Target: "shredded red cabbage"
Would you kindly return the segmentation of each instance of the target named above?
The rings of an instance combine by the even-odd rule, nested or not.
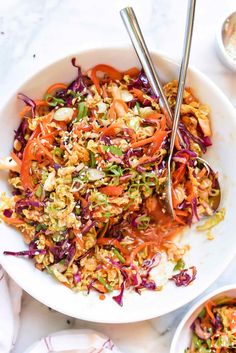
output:
[[[194,331],[199,338],[204,340],[208,340],[213,334],[213,332],[211,331],[204,330],[201,326],[201,322],[200,318],[197,318],[194,323]]]
[[[175,283],[177,287],[184,286],[188,286],[191,282],[195,280],[197,272],[196,268],[197,267],[193,266],[188,269],[181,270],[179,273],[173,276],[172,275],[171,281],[172,279]],[[193,273],[188,273],[191,271]]]
[[[38,201],[28,200],[20,200],[16,202],[15,207],[15,211],[17,214],[21,214],[22,212],[22,210],[26,209],[31,206],[32,207],[43,207],[44,205],[44,203]]]
[[[89,232],[90,229],[95,226],[96,222],[95,224],[95,221],[89,220],[88,221],[84,227],[81,231],[82,235],[84,235]]]
[[[125,281],[123,281],[121,285],[121,289],[119,294],[115,296],[112,297],[112,299],[116,302],[117,302],[118,305],[123,306],[123,297],[125,286]]]
[[[5,217],[10,218],[12,216],[13,212],[13,210],[9,209],[4,209],[3,214]]]
[[[36,105],[34,101],[30,98],[26,96],[26,95],[22,93],[18,93],[18,96],[17,94],[18,99],[19,99],[23,100],[25,104],[31,107],[32,116],[33,118],[35,117]]]
[[[84,76],[82,75],[81,68],[80,66],[76,65],[76,58],[72,58],[71,63],[72,61],[72,65],[78,69],[78,71],[77,78],[68,86],[68,90],[72,90],[72,91],[81,93],[85,93],[86,89],[86,85],[84,81]]]
[[[17,256],[21,257],[19,256],[33,257],[40,254],[46,254],[46,250],[44,249],[36,249],[34,250],[29,250],[16,252],[8,251],[4,251],[3,254],[5,255],[9,255],[19,257]]]

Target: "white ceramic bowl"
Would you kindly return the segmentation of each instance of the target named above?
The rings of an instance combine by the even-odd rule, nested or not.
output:
[[[172,341],[170,353],[184,353],[185,349],[190,345],[192,335],[192,331],[190,327],[201,311],[205,304],[207,302],[212,299],[213,300],[223,297],[236,298],[236,284],[232,284],[234,285],[230,285],[218,288],[218,289],[208,294],[202,298],[189,310],[183,318],[178,326]]]
[[[209,105],[212,111],[213,139],[214,146],[210,148],[207,157],[214,168],[219,171],[222,190],[222,206],[226,207],[226,219],[214,230],[215,241],[208,241],[205,234],[197,232],[193,228],[188,230],[183,238],[191,247],[187,257],[187,264],[196,266],[198,270],[197,278],[190,286],[177,288],[173,282],[169,282],[163,291],[157,292],[144,291],[140,297],[137,293],[125,292],[123,308],[119,306],[108,295],[105,301],[100,301],[96,293],[91,293],[88,297],[80,293],[75,293],[53,280],[50,276],[35,269],[30,260],[1,255],[4,250],[18,251],[26,248],[20,234],[12,228],[1,223],[0,262],[13,279],[31,295],[46,305],[66,314],[74,317],[96,322],[119,323],[139,321],[163,315],[182,306],[202,293],[224,270],[234,255],[236,247],[236,239],[234,230],[236,229],[235,205],[236,185],[235,153],[236,149],[236,127],[235,110],[222,92],[205,76],[195,69],[189,69],[187,82],[193,89],[195,95],[203,102]],[[22,92],[33,98],[38,98],[42,96],[48,86],[55,82],[63,82],[68,83],[76,77],[77,71],[72,67],[69,56],[54,63],[33,76],[20,87],[16,91],[2,109],[0,115],[1,119],[0,140],[2,156],[8,155],[12,145],[13,131],[19,124],[18,113],[23,104],[16,99],[16,92]],[[138,64],[134,51],[130,48],[104,48],[84,52],[76,54],[77,61],[85,70],[99,63],[106,63],[123,70]],[[178,77],[179,67],[177,63],[161,55],[153,54],[153,59],[158,68],[161,78],[165,82]],[[5,178],[0,179],[0,190],[9,191]],[[228,254],[223,256],[219,254]]]

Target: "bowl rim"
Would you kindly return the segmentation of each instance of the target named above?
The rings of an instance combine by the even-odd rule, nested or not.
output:
[[[227,291],[236,289],[236,281],[234,284],[230,284],[218,287],[218,288],[210,292],[203,296],[186,312],[184,316],[179,323],[175,331],[174,335],[172,339],[170,350],[170,353],[176,353],[176,346],[178,342],[179,338],[180,335],[183,330],[186,323],[193,313],[198,310],[199,307],[205,303],[210,299],[222,293],[222,294]]]
[[[162,309],[158,315],[159,316],[144,313],[137,318],[126,318],[126,320],[114,319],[109,320],[93,319],[93,322],[106,323],[122,323],[137,322],[154,318],[167,314],[182,307],[195,299],[214,283],[225,270],[233,259],[236,253],[236,249],[227,258],[217,274],[214,274],[209,282],[201,286],[200,290],[196,290],[193,296],[182,304],[176,305],[174,300],[168,307]],[[70,53],[50,62],[39,69],[29,74],[27,78],[21,82],[21,83],[17,88],[10,91],[7,99],[3,103],[0,109],[0,115],[7,106],[21,89],[38,75],[42,74],[45,70],[49,70],[54,65],[62,61],[69,60],[73,57],[77,57],[81,54],[87,54],[94,53],[94,51],[105,51],[113,49],[118,50],[133,50],[132,45],[124,45],[116,46],[93,47],[76,52]],[[46,295],[42,301],[41,296],[34,292],[31,286],[22,278],[14,278],[14,272],[8,262],[3,260],[2,265],[8,274],[14,279],[16,283],[35,299],[47,306],[49,306],[61,313],[75,317],[72,308],[70,311],[48,302]],[[209,78],[199,70],[189,65],[189,70],[209,85],[209,86],[216,94],[220,95],[224,105],[226,105],[236,124],[236,116],[234,107],[228,98],[220,88]],[[180,66],[179,61],[168,56],[163,52],[155,50],[150,50],[151,55],[155,55],[174,65]],[[86,316],[80,316],[79,319],[87,321],[92,321]]]

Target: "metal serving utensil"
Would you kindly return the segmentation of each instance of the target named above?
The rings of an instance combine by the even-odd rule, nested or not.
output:
[[[168,159],[168,169],[167,192],[166,199],[167,209],[174,218],[175,215],[172,198],[172,187],[171,164],[172,157],[174,148],[174,144],[177,133],[181,145],[185,146],[184,142],[178,128],[181,104],[182,102],[189,57],[194,19],[195,1],[197,0],[190,0],[190,3],[188,11],[188,19],[186,29],[183,60],[181,64],[179,85],[176,104],[175,113],[174,118],[167,99],[162,88],[161,83],[150,56],[135,14],[132,7],[127,7],[121,10],[120,13],[137,55],[150,84],[155,94],[160,97],[159,102],[162,111],[169,118],[170,126],[173,122],[171,137],[169,158]],[[219,207],[221,196],[220,186],[217,178],[215,182],[216,183],[215,188],[220,191],[216,196],[212,197],[212,208],[214,211]],[[208,171],[212,171],[212,169],[208,163],[203,159],[199,157],[195,157],[199,167],[201,166],[205,167]]]

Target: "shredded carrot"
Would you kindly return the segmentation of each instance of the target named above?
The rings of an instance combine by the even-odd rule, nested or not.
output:
[[[122,109],[123,109],[125,113],[128,113],[129,109],[126,103],[121,99],[114,99],[109,110],[108,115],[110,119],[115,120],[118,115],[119,117],[119,105],[120,105]]]
[[[99,81],[99,79],[97,76],[97,72],[102,72],[106,74],[113,80],[121,80],[122,78],[122,73],[110,66],[105,64],[99,64],[92,68],[91,73],[91,79],[96,87],[98,92],[101,93],[101,89]]]
[[[206,310],[208,315],[209,315],[212,320],[215,320],[214,313],[213,315],[212,308],[217,305],[215,303],[214,301],[208,301],[205,305]]]
[[[11,158],[15,161],[20,169],[21,169],[22,163],[22,162],[16,154],[12,151],[10,154]]]
[[[153,135],[156,136],[156,137],[153,142],[153,143],[150,147],[148,151],[148,154],[152,156],[159,150],[162,144],[167,136],[168,132],[166,131],[158,131],[158,133]]]
[[[131,77],[135,77],[139,75],[140,71],[141,70],[136,67],[133,67],[127,70],[122,72],[123,76],[125,75],[129,75]]]
[[[186,221],[185,221],[179,216],[175,214],[174,218],[176,222],[177,222],[182,225],[186,225]]]
[[[144,96],[143,92],[139,89],[135,88],[134,87],[131,91],[131,94],[132,92],[137,99],[138,97],[138,100],[142,103],[143,103],[145,99]]]
[[[121,245],[119,241],[117,239],[113,238],[108,238],[102,237],[104,238],[98,238],[97,241],[97,245],[112,245],[121,251],[124,255],[128,255],[129,253],[129,251]]]
[[[180,136],[176,135],[175,144],[175,146],[177,150],[181,150],[181,147],[179,137]]]
[[[198,173],[197,177],[200,181],[206,173],[207,171],[205,167],[203,167],[201,171]]]
[[[156,131],[154,135],[148,138],[132,143],[131,146],[133,148],[141,147],[151,143],[154,142],[160,147],[160,146],[164,139],[167,135],[167,132],[163,131]]]
[[[20,113],[20,117],[22,118],[32,109],[31,107],[27,105],[28,106],[25,106],[23,110]],[[48,103],[46,101],[42,100],[35,100],[36,108],[40,106],[48,106]]]
[[[113,123],[107,127],[101,129],[100,131],[101,131],[103,136],[115,136],[117,134],[117,130],[116,129],[120,128],[120,125],[116,123]]]
[[[124,186],[122,185],[114,186],[116,185],[110,185],[103,187],[99,188],[99,191],[102,193],[106,194],[108,196],[112,196],[116,197],[120,196],[123,192],[124,190]]]
[[[104,294],[100,294],[99,297],[99,299],[103,301],[104,299],[105,301],[106,297]]]
[[[195,195],[193,186],[192,182],[188,180],[185,185],[185,187],[187,195],[186,201],[190,202],[194,199]]]
[[[179,216],[188,217],[189,215],[189,213],[187,211],[183,210],[176,209],[175,212],[176,215]]]
[[[134,260],[136,256],[138,253],[139,252],[147,246],[153,245],[157,245],[156,242],[150,241],[149,242],[145,242],[137,246],[126,259],[126,265],[130,265]]]
[[[10,225],[18,225],[26,223],[21,219],[17,218],[13,218],[9,217],[10,218],[3,216],[2,215],[2,219],[5,220],[3,221]]]
[[[47,89],[46,94],[50,94],[59,89],[67,89],[68,86],[62,83],[56,83],[52,85]]]

